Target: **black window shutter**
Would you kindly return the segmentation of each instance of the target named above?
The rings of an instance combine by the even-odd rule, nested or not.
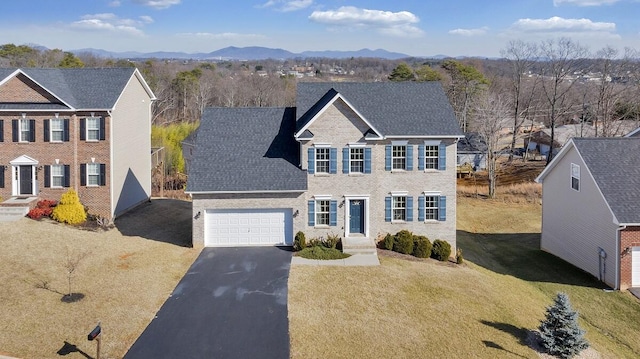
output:
[[[36,120],[33,119],[29,120],[29,142],[35,142],[35,121]]]
[[[64,176],[63,183],[64,187],[70,187],[70,165],[64,165]]]
[[[18,132],[18,120],[12,120],[12,140],[13,142],[17,142],[19,141]]]
[[[50,121],[49,119],[45,119],[44,122],[43,136],[44,142],[49,142],[50,140]]]
[[[44,187],[46,188],[51,187],[50,176],[51,174],[50,169],[50,165],[45,165],[44,168]]]
[[[4,120],[0,120],[0,142],[3,142],[4,140]]]
[[[4,188],[5,186],[5,166],[0,166],[0,188]]]
[[[104,117],[101,117],[99,123],[100,121],[99,134],[99,139],[101,140],[105,140],[105,121]]]
[[[82,118],[84,119],[80,119],[80,140],[86,140],[86,119]]]
[[[80,176],[81,186],[86,186],[86,164],[81,164],[80,167]]]
[[[104,164],[100,164],[100,177],[99,182],[100,180],[100,186],[105,186],[106,184],[106,165]]]
[[[68,142],[69,140],[69,119],[64,119],[63,122],[63,141]]]

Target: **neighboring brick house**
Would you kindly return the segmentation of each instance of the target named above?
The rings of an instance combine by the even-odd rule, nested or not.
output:
[[[535,181],[541,182],[543,187],[541,248],[588,272],[613,288],[622,290],[632,287],[640,287],[640,155],[640,138],[573,138],[568,142]]]
[[[308,238],[337,234],[346,240],[367,238],[372,240],[381,235],[406,229],[429,238],[447,240],[456,249],[456,141],[463,137],[445,93],[438,82],[382,83],[298,83],[296,108],[210,108],[205,110],[198,133],[195,153],[188,178],[187,191],[193,197],[193,242],[195,246],[291,245],[294,232],[303,231]]]
[[[150,137],[151,119],[151,103],[156,98],[136,68],[29,69],[0,69],[0,197],[4,200],[21,197],[59,200],[62,193],[73,187],[78,193],[81,201],[88,209],[89,213],[111,219],[151,197]]]

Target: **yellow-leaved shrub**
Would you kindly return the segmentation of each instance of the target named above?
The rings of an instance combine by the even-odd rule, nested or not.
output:
[[[53,219],[59,222],[74,225],[82,223],[86,221],[86,213],[84,207],[80,201],[76,191],[71,188],[61,196],[60,203],[53,209],[52,216]]]

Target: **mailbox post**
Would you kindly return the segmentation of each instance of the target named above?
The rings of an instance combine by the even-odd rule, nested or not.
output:
[[[100,359],[100,352],[101,332],[101,325],[99,321],[97,325],[88,335],[88,339],[89,341],[93,341],[95,339],[97,346],[97,350],[96,359]]]

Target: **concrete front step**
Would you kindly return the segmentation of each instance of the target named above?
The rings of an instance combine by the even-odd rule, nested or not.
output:
[[[16,221],[24,217],[29,211],[29,207],[7,206],[0,206],[0,222],[5,222]]]
[[[347,238],[344,238],[342,242],[343,248],[344,253],[352,254],[352,255],[356,254],[377,255],[376,247],[373,239],[364,237],[351,237]]]

